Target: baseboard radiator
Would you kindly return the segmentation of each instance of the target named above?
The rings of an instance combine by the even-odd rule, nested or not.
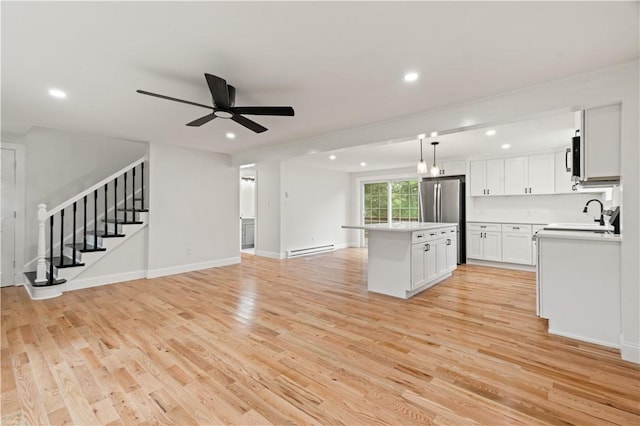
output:
[[[311,255],[335,250],[335,244],[328,244],[326,245],[316,246],[297,249],[291,250],[287,250],[287,258],[292,258]]]

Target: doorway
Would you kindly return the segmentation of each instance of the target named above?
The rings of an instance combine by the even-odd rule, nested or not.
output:
[[[254,166],[249,168],[240,168],[240,175],[239,195],[240,205],[240,228],[241,230],[240,241],[241,253],[255,254],[256,216],[256,171]]]
[[[16,285],[16,194],[16,151],[12,149],[3,148],[1,150],[1,206],[0,219],[1,247],[0,286]]]

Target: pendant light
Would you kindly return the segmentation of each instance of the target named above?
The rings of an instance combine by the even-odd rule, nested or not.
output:
[[[417,166],[417,173],[420,175],[424,175],[428,172],[426,163],[423,158],[423,149],[422,145],[423,139],[425,136],[425,134],[420,134],[418,136],[420,140],[420,160]]]
[[[431,176],[436,176],[439,174],[440,170],[436,163],[436,147],[439,143],[440,142],[435,141],[430,143],[433,145],[433,152],[434,150],[433,159],[433,164],[431,168]]]

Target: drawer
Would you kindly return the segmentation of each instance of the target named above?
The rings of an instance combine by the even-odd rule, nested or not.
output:
[[[449,227],[445,228],[437,229],[439,237],[447,237],[451,235],[456,233],[456,228],[454,227]]]
[[[467,225],[467,229],[473,231],[492,231],[501,232],[502,228],[501,229],[501,224],[491,223],[468,223]]]
[[[431,241],[438,238],[438,230],[424,230],[422,231],[414,231],[412,234],[412,244],[415,244],[427,241]]]
[[[504,233],[508,233],[506,232],[513,234],[513,233],[530,235],[532,230],[532,229],[531,225],[515,224],[502,224],[502,232]]]

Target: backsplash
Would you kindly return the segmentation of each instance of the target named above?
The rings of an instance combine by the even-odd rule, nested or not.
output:
[[[559,222],[580,223],[592,223],[595,217],[600,215],[597,203],[591,203],[588,215],[582,212],[587,201],[594,198],[602,201],[607,209],[613,201],[605,201],[605,193],[576,193],[574,194],[565,194],[530,196],[467,197],[467,221],[521,222],[540,223],[555,223]]]

